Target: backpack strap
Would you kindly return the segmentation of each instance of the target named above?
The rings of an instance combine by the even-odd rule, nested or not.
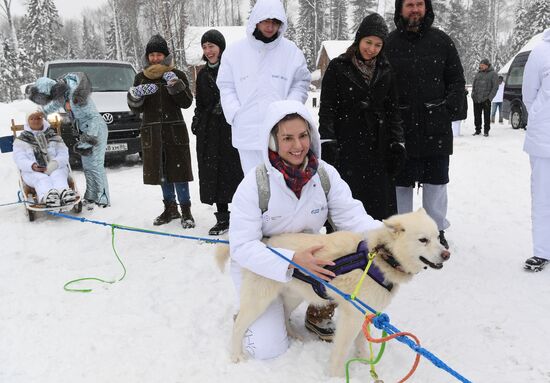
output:
[[[262,214],[266,212],[267,210],[270,197],[270,187],[268,175],[267,170],[265,164],[261,164],[256,167],[256,179],[258,190],[259,204]],[[319,165],[317,172],[320,178],[322,188],[328,201],[328,195],[330,191],[330,180],[328,174],[323,166]]]
[[[266,166],[262,163],[256,167],[256,179],[258,191],[259,202],[259,206],[261,210],[262,214],[266,212],[268,207],[268,203],[270,198],[270,187],[268,175]]]

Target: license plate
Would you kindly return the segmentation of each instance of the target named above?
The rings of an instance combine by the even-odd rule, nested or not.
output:
[[[127,143],[118,143],[116,144],[107,144],[106,151],[107,152],[117,152],[126,151],[128,150],[128,146]]]

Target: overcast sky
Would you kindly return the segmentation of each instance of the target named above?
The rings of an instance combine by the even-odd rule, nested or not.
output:
[[[107,0],[55,0],[53,1],[56,6],[60,16],[63,20],[65,18],[69,19],[80,18],[82,10],[86,8],[95,9],[106,2]],[[13,0],[11,9],[13,14],[19,16],[24,15],[26,11],[26,0]]]

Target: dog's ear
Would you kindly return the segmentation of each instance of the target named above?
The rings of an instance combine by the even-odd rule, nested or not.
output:
[[[421,207],[415,212],[420,213],[427,214],[426,210],[422,207]]]
[[[397,234],[405,231],[405,229],[401,223],[396,219],[392,217],[392,218],[384,220],[382,220],[383,224],[393,233],[391,234]]]

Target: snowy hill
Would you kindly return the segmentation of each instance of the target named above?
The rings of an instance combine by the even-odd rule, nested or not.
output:
[[[219,273],[213,262],[214,245],[199,242],[116,230],[115,247],[128,272],[122,281],[110,285],[88,280],[79,286],[93,288],[90,294],[64,292],[63,285],[73,279],[90,276],[116,281],[124,273],[111,248],[111,230],[107,227],[47,216],[28,222],[22,205],[0,206],[0,382],[13,383],[122,382],[143,383],[243,382],[340,383],[346,380],[326,377],[326,367],[331,345],[313,339],[301,325],[305,308],[299,308],[292,318],[304,334],[305,342],[293,341],[286,355],[266,362],[250,361],[235,365],[229,361],[228,348],[234,309],[234,289],[228,275]],[[531,255],[529,170],[528,157],[522,151],[524,131],[514,131],[507,125],[494,124],[489,138],[471,136],[473,125],[470,119],[462,128],[462,136],[456,138],[449,187],[449,219],[452,225],[446,233],[451,247],[451,259],[441,271],[428,270],[403,287],[388,309],[392,324],[421,338],[421,344],[473,382],[550,382],[550,367],[547,354],[550,332],[547,325],[550,303],[545,297],[550,291],[550,270],[532,275],[522,270],[523,260]],[[110,166],[108,172],[113,207],[80,214],[89,219],[151,229],[153,218],[162,211],[160,187],[142,185],[141,165],[135,159],[127,164]],[[400,343],[391,341],[377,369],[383,382],[396,382],[407,372],[415,357],[411,350]],[[159,228],[163,231],[204,237],[214,222],[213,208],[199,203],[197,181],[191,183],[192,209],[198,226],[184,232],[176,221]],[[17,201],[18,177],[10,154],[0,154],[0,204]],[[437,383],[458,381],[423,358],[417,372],[408,382]],[[19,103],[0,105],[0,135],[5,135],[11,114],[25,115]],[[367,366],[353,365],[351,382],[372,382]],[[82,172],[74,171],[81,190],[86,186]],[[192,116],[192,108],[183,111],[189,126]]]

